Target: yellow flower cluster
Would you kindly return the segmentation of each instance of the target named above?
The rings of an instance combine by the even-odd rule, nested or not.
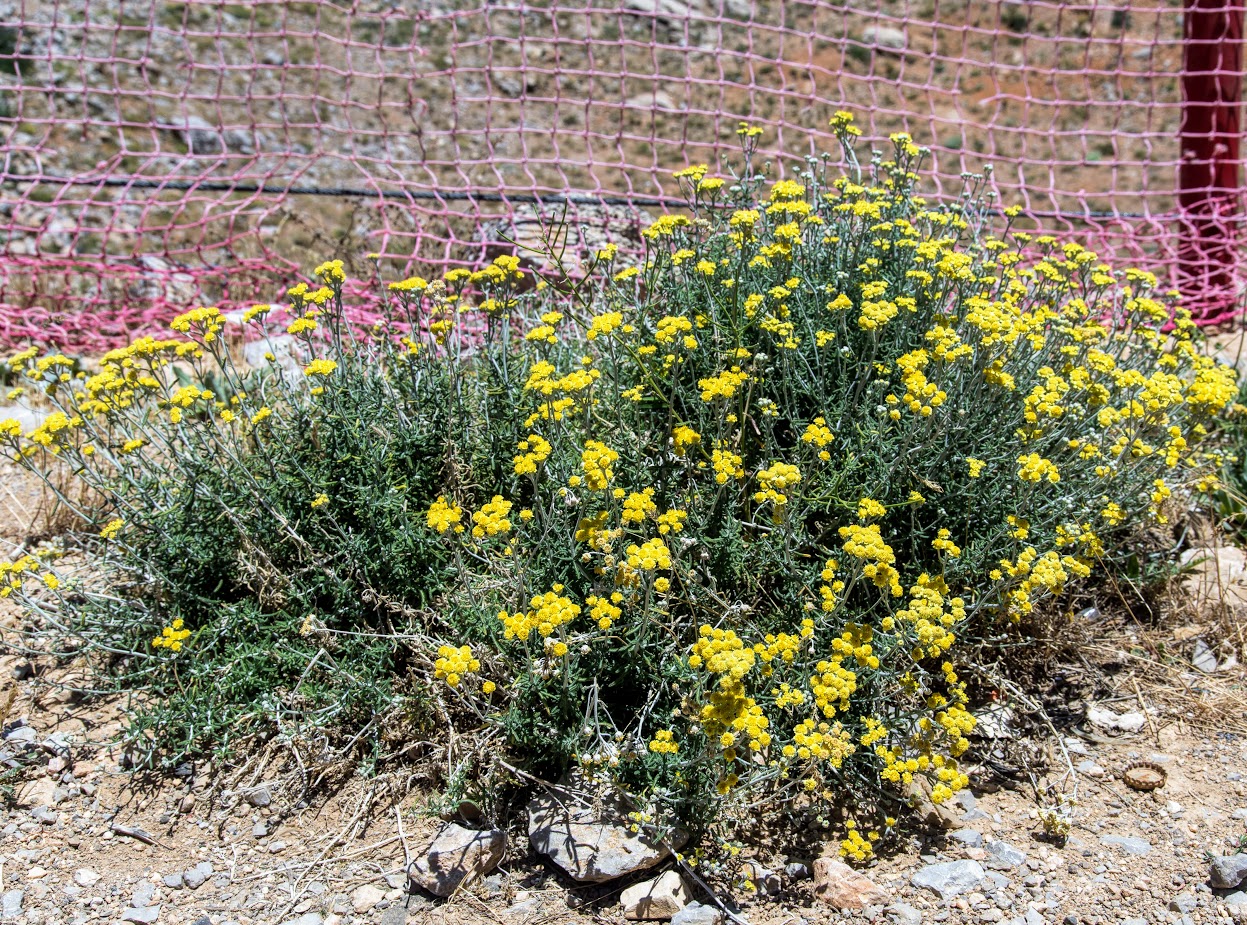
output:
[[[174,652],[179,652],[183,647],[184,642],[191,634],[190,630],[184,628],[184,622],[180,617],[172,621],[171,625],[164,628],[159,636],[155,637],[152,642],[153,648],[164,648]]]
[[[598,440],[588,440],[582,454],[582,464],[585,472],[586,486],[589,490],[597,491],[606,489],[613,478],[613,464],[619,460],[619,454]]]
[[[462,533],[465,529],[461,522],[463,513],[462,508],[457,505],[448,503],[444,496],[439,496],[435,502],[431,505],[426,515],[427,526],[443,534],[452,529],[457,533]]]
[[[588,609],[588,615],[598,626],[601,631],[608,631],[622,615],[622,609],[617,605],[624,600],[622,593],[615,591],[608,599],[591,594],[585,598],[585,605]]]
[[[715,447],[712,452],[712,463],[716,482],[721,485],[726,483],[730,479],[740,480],[745,478],[745,474],[742,457],[723,447]]]
[[[834,433],[827,427],[825,419],[819,415],[807,426],[802,436],[802,442],[816,447],[821,451],[817,454],[822,461],[829,461],[831,457],[829,452],[825,449],[834,439]]]
[[[676,754],[679,750],[679,745],[674,740],[674,734],[671,729],[656,731],[654,739],[648,743],[648,747],[651,752],[658,754]]]
[[[1045,479],[1052,483],[1060,482],[1060,474],[1059,469],[1055,463],[1033,452],[1018,457],[1019,469],[1017,475],[1020,480],[1036,483]]]
[[[624,501],[621,518],[624,523],[643,523],[647,517],[657,511],[657,506],[653,499],[654,495],[654,488],[647,488],[640,492],[635,492],[628,494]]]
[[[671,562],[670,551],[663,540],[656,538],[646,540],[642,545],[632,544],[627,547],[627,564],[633,569],[645,571],[666,570],[671,568]]]
[[[535,475],[539,465],[549,458],[552,451],[552,445],[541,436],[534,433],[518,443],[517,448],[521,452],[514,457],[513,464],[514,471],[518,475]]]
[[[533,597],[530,602],[530,610],[509,613],[505,610],[498,612],[498,618],[504,626],[505,638],[526,641],[534,631],[544,639],[550,637],[557,629],[574,620],[581,612],[580,606],[561,593],[564,589],[562,585],[554,585],[552,590]]]
[[[859,500],[857,511],[857,519],[862,522],[868,522],[872,520],[876,520],[886,516],[887,510],[885,506],[876,500],[868,498],[863,498]]]
[[[778,461],[767,467],[760,470],[757,475],[761,489],[754,494],[754,500],[759,503],[773,503],[778,509],[789,503],[787,493],[802,481],[802,476],[797,466]]]
[[[467,645],[456,647],[441,645],[438,650],[438,657],[435,662],[435,677],[439,680],[445,680],[448,686],[452,688],[458,687],[464,675],[478,671],[480,667],[480,661],[474,657],[471,647]]]
[[[504,499],[500,495],[496,495],[478,511],[472,514],[472,537],[479,539],[504,535],[512,529],[512,523],[508,518],[513,506],[512,502]]]
[[[686,425],[679,425],[673,431],[672,437],[674,450],[677,456],[682,457],[687,456],[691,448],[700,443],[701,437],[699,433]]]
[[[720,399],[730,399],[735,395],[742,385],[749,381],[749,375],[741,370],[740,366],[734,366],[711,377],[698,380],[702,401],[710,403]]]
[[[304,375],[310,377],[328,377],[336,370],[338,365],[335,361],[323,358],[319,358],[311,361],[304,369]]]
[[[206,342],[212,342],[223,328],[225,321],[224,317],[217,307],[199,307],[176,316],[170,323],[170,327],[174,330],[185,334],[194,331]]]
[[[850,525],[839,528],[839,534],[844,541],[843,548],[847,554],[864,561],[863,574],[881,589],[888,589],[893,596],[901,596],[903,592],[898,573],[894,567],[896,560],[894,550],[883,540],[877,523],[868,526]]]

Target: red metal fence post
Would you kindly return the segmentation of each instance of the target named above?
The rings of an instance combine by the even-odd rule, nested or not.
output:
[[[1242,76],[1243,0],[1185,0],[1184,28],[1183,101],[1180,130],[1181,158],[1178,177],[1181,232],[1179,244],[1179,282],[1187,301],[1200,314],[1221,313],[1236,300],[1237,241],[1241,209],[1240,164],[1240,111],[1242,104]]]

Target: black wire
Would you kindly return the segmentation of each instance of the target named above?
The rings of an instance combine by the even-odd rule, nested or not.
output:
[[[203,180],[159,180],[136,177],[31,177],[14,176],[3,178],[5,182],[70,186],[120,187],[142,189],[201,190],[217,192],[260,193],[271,195],[305,195],[350,198],[380,198],[390,200],[476,201],[510,203],[645,206],[661,207],[689,205],[686,200],[666,197],[572,194],[534,194],[439,190],[386,190],[345,187],[289,186],[262,183],[243,183]]]
[[[242,193],[262,193],[268,195],[302,195],[350,198],[379,198],[389,200],[473,201],[502,203],[641,206],[682,208],[688,206],[687,200],[670,197],[654,197],[622,195],[507,193],[465,190],[453,191],[438,189],[410,190],[385,190],[348,187],[288,186],[264,183],[245,183],[205,180],[160,180],[126,176],[93,178],[42,176],[38,177],[6,176],[0,181],[33,185],[88,186]],[[1116,219],[1166,221],[1176,218],[1176,213],[1152,215],[1146,213],[1085,210],[1081,212],[1057,210],[1025,210],[1021,214],[1028,217],[1090,222]],[[1003,209],[984,210],[995,215],[1003,215]]]

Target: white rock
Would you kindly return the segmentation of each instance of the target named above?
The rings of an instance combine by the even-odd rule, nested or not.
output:
[[[897,28],[884,25],[869,25],[861,32],[861,41],[865,44],[893,50],[903,50],[907,45],[907,38],[905,32]]]
[[[506,834],[499,830],[474,830],[452,823],[444,826],[429,846],[424,856],[413,861],[408,871],[410,879],[422,888],[439,897],[449,897],[465,883],[486,875],[500,863],[506,851]]]
[[[626,920],[669,920],[687,906],[691,899],[689,892],[680,875],[674,871],[667,871],[654,879],[633,885],[622,892],[620,900]]]
[[[1141,712],[1130,712],[1119,714],[1112,710],[1104,707],[1094,706],[1087,711],[1087,718],[1092,724],[1111,731],[1130,733],[1136,733],[1142,730],[1146,724],[1146,718]]]
[[[363,914],[371,910],[385,897],[384,891],[371,884],[365,884],[355,889],[350,895],[352,907],[356,914]]]
[[[30,782],[22,786],[17,792],[17,801],[19,806],[30,808],[41,806],[54,806],[54,794],[56,790],[56,784],[52,779],[44,777]]]
[[[93,869],[87,868],[79,868],[74,872],[73,877],[74,882],[79,886],[85,888],[89,888],[94,885],[101,879],[101,875]]]
[[[910,879],[914,886],[927,889],[938,894],[944,899],[949,899],[970,891],[979,886],[986,877],[986,873],[979,863],[972,860],[964,860],[930,865],[920,870]]]
[[[592,800],[575,791],[559,786],[536,794],[528,805],[530,843],[534,851],[549,857],[578,882],[603,882],[653,867],[664,860],[687,839],[685,833],[675,832],[664,842],[659,842],[643,831],[634,833],[630,830],[622,807]]]
[[[672,917],[670,925],[722,925],[724,918],[722,911],[715,906],[703,905],[697,902],[691,902]]]

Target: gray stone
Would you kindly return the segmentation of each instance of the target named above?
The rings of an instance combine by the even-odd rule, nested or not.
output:
[[[314,912],[309,912],[294,919],[289,920],[282,925],[323,925],[323,918],[320,913]]]
[[[784,874],[790,881],[800,881],[812,878],[812,871],[808,864],[798,861],[790,861],[784,867]]]
[[[1116,847],[1133,856],[1147,856],[1152,850],[1152,844],[1144,839],[1136,837],[1108,835],[1101,838],[1101,843],[1107,846]]]
[[[208,862],[202,862],[193,867],[182,872],[182,877],[184,885],[191,890],[197,890],[214,872],[212,865]]]
[[[648,831],[632,832],[627,824],[625,808],[617,804],[604,805],[566,787],[557,786],[535,794],[528,806],[530,846],[538,853],[547,856],[578,882],[604,882],[656,866],[681,847],[687,838],[685,833],[675,832],[665,841],[659,841]]]
[[[505,854],[507,841],[505,833],[499,830],[475,830],[451,823],[444,826],[432,842],[423,856],[413,861],[408,872],[411,881],[436,896],[447,897],[453,894],[464,884],[484,876],[497,867]]]
[[[714,906],[704,905],[694,901],[675,913],[671,920],[671,925],[722,925],[724,918],[722,911]]]
[[[1237,854],[1213,858],[1210,865],[1210,876],[1209,883],[1213,888],[1222,889],[1232,889],[1247,882],[1247,854]]]
[[[1105,769],[1094,761],[1090,759],[1084,759],[1075,765],[1075,770],[1083,775],[1096,778],[1101,778],[1105,777],[1106,773]]]
[[[946,899],[952,898],[972,890],[978,886],[986,877],[986,872],[978,862],[971,860],[961,860],[930,865],[917,872],[911,879],[911,883],[916,887],[927,889]]]
[[[173,873],[163,876],[162,881],[165,886],[171,889],[182,889],[184,885],[183,873]]]
[[[251,790],[245,794],[246,801],[251,805],[258,808],[264,808],[270,806],[272,801],[272,797],[270,791],[267,786],[262,786]]]
[[[1027,859],[1026,853],[1002,841],[995,840],[986,845],[986,866],[995,870],[1010,870],[1019,867],[1025,863]]]
[[[35,732],[35,727],[29,726],[20,726],[4,734],[4,740],[11,745],[28,745],[32,748],[39,740],[39,733]],[[42,423],[42,415],[30,429],[33,430]],[[11,418],[12,414],[5,414],[6,418]]]
[[[1205,673],[1212,673],[1218,670],[1218,659],[1216,654],[1208,644],[1202,638],[1196,640],[1192,656],[1192,665],[1198,670]]]
[[[1029,906],[1024,917],[1025,925],[1046,925],[1046,921],[1041,913]]]
[[[0,917],[7,920],[17,918],[21,913],[24,895],[24,891],[19,889],[5,891],[0,897]]]
[[[138,925],[148,925],[157,921],[161,907],[158,905],[127,908],[120,917],[123,921],[135,923]]]
[[[1242,907],[1247,910],[1247,891],[1240,890],[1225,895],[1223,899],[1227,906],[1234,907]]]
[[[266,837],[268,834],[267,826],[263,822],[259,822],[254,825],[251,833],[254,838],[260,839]]]
[[[140,880],[136,884],[132,894],[131,903],[132,907],[146,907],[152,905],[155,893],[155,885],[147,880]]]
[[[1198,905],[1197,898],[1191,894],[1180,894],[1169,902],[1168,907],[1170,911],[1186,914],[1194,912]]]
[[[35,820],[43,825],[55,825],[59,819],[59,814],[55,811],[46,806],[39,806],[31,811],[31,815]]]
[[[911,905],[897,902],[886,907],[884,911],[886,916],[898,925],[923,925],[923,916],[921,911]]]
[[[1121,925],[1151,925],[1145,917],[1134,917],[1122,921]]]
[[[950,833],[949,838],[967,847],[974,848],[978,848],[983,846],[983,835],[975,829],[965,828]]]
[[[675,870],[668,870],[654,879],[635,884],[624,890],[620,897],[625,919],[649,921],[670,919],[690,902],[691,896],[683,880]]]

